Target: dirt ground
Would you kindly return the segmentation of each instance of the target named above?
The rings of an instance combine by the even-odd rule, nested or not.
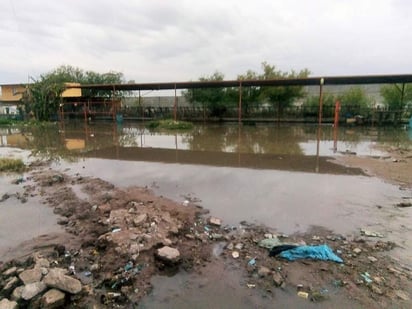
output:
[[[376,157],[351,155],[347,155],[336,157],[336,161],[347,166],[361,168],[369,175],[381,178],[388,182],[398,185],[405,189],[412,189],[412,148],[381,147],[380,149],[388,153],[388,156]]]
[[[226,226],[217,220],[211,219],[206,210],[196,205],[196,201],[186,201],[183,205],[152,193],[149,188],[117,188],[105,181],[76,175],[72,176],[54,171],[44,164],[33,164],[31,174],[32,183],[25,186],[25,195],[30,203],[30,196],[40,195],[59,217],[58,223],[64,227],[67,233],[42,236],[24,244],[15,250],[17,259],[9,260],[4,257],[0,260],[0,289],[9,281],[3,272],[15,266],[29,270],[34,264],[33,253],[40,254],[56,265],[71,270],[72,275],[82,282],[82,290],[79,294],[66,296],[63,308],[136,308],[141,299],[151,291],[151,278],[157,274],[173,274],[181,270],[205,273],[204,269],[214,263],[213,255],[218,255],[225,263],[242,269],[246,284],[244,289],[259,289],[265,297],[271,297],[278,289],[292,291],[296,297],[303,298],[309,302],[320,303],[339,308],[345,302],[355,307],[370,308],[408,308],[412,294],[412,270],[406,265],[392,259],[389,253],[397,244],[383,240],[377,235],[338,235],[322,228],[314,228],[304,234],[283,235],[277,231],[243,222],[239,227]],[[345,165],[363,168],[368,173],[400,185],[404,190],[411,190],[412,156],[410,150],[392,149],[388,158],[363,158],[355,156],[343,156],[337,160]],[[327,244],[345,263],[310,260],[288,261],[279,257],[269,257],[269,249],[259,246],[259,241],[277,239],[283,244],[315,245]],[[166,246],[177,249],[180,254],[179,259],[169,260],[159,256],[158,249]],[[29,302],[19,301],[21,308],[37,308],[41,294]],[[0,290],[0,299],[11,297],[11,291]]]

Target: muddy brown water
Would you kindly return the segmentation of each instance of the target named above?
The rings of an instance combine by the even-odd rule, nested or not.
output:
[[[313,225],[325,227],[339,233],[357,233],[361,227],[382,233],[389,239],[401,244],[402,248],[394,251],[394,255],[404,261],[412,261],[411,216],[410,209],[398,209],[393,206],[411,193],[376,178],[365,176],[361,170],[348,168],[333,163],[333,156],[354,155],[384,157],[388,155],[374,147],[383,144],[398,147],[412,147],[412,142],[408,132],[400,129],[368,128],[349,127],[336,130],[329,126],[323,126],[319,132],[316,126],[306,125],[263,125],[239,127],[235,125],[199,125],[189,132],[151,132],[138,125],[128,124],[121,126],[106,124],[93,124],[85,126],[81,123],[57,127],[26,129],[20,131],[3,129],[1,142],[3,146],[33,149],[40,155],[55,159],[54,168],[104,179],[118,186],[148,186],[157,193],[181,202],[192,201],[210,210],[212,215],[222,218],[225,224],[236,226],[243,220],[264,224],[283,233],[304,231]],[[242,281],[240,274],[222,267],[217,273],[225,274],[226,288],[221,283],[209,282],[200,275],[181,273],[172,278],[158,277],[153,278],[154,290],[142,303],[142,308],[212,308],[218,305],[222,308],[236,308],[267,307],[274,301],[284,307],[307,308],[307,302],[299,303],[293,291],[282,291],[273,299],[265,299],[257,292],[236,284]],[[33,227],[26,226],[26,230],[42,228],[38,233],[47,233],[47,228],[54,229],[54,221],[39,223]],[[14,228],[6,232],[4,226],[0,225],[0,235],[12,235],[25,221],[14,220]],[[10,241],[5,246],[15,244],[22,239],[2,236]],[[8,208],[7,214],[23,217],[16,209]],[[41,218],[54,219],[53,215],[45,214]],[[294,300],[289,304],[291,293]],[[1,196],[5,189],[1,186]]]

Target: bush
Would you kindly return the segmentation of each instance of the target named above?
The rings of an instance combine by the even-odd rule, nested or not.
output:
[[[175,130],[188,130],[193,128],[193,124],[189,122],[181,121],[175,121],[171,119],[167,119],[169,120],[158,120],[150,122],[147,126],[151,129]]]
[[[20,159],[4,158],[0,158],[0,172],[20,172],[24,171],[25,167],[25,166],[22,160]]]

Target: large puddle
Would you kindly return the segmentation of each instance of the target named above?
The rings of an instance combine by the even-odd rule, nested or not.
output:
[[[238,127],[234,125],[198,125],[189,133],[157,133],[148,131],[137,125],[116,126],[105,124],[84,125],[79,123],[68,126],[19,131],[3,130],[2,145],[34,149],[41,155],[56,159],[55,167],[63,170],[101,178],[121,187],[134,186],[148,186],[157,193],[181,202],[191,200],[210,210],[213,215],[222,218],[225,224],[237,226],[241,220],[264,224],[283,233],[301,232],[314,225],[326,227],[338,233],[355,233],[362,227],[385,234],[386,238],[401,244],[402,248],[394,253],[404,260],[412,260],[411,219],[411,210],[393,207],[406,196],[411,198],[411,192],[404,191],[379,179],[365,176],[360,170],[347,168],[333,163],[333,156],[354,155],[381,157],[387,155],[377,147],[383,144],[398,147],[412,147],[412,140],[410,132],[398,129],[368,128],[353,127],[336,130],[329,126],[322,127],[320,132],[316,126],[294,125],[263,125]],[[248,302],[236,301],[241,297],[249,297],[244,291],[239,294],[237,288],[229,297],[230,289],[222,292],[222,287],[184,273],[173,278],[172,283],[162,277],[154,278],[155,292],[144,302],[148,307],[175,308],[192,308],[197,306],[186,305],[202,297],[203,308],[208,308],[207,297],[222,297],[233,301],[230,307],[248,308],[262,305],[256,295],[250,295]],[[194,287],[193,280],[200,288]]]

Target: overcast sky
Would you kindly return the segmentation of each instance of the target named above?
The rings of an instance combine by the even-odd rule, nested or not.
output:
[[[200,76],[209,75],[217,70],[224,73],[226,79],[233,79],[250,69],[260,72],[260,63],[266,61],[282,70],[309,68],[313,76],[376,74],[399,74],[412,73],[412,0],[209,0],[52,0],[0,0],[0,83],[14,83],[27,81],[28,76],[36,77],[64,64],[98,72],[119,71],[124,73],[126,79],[141,82],[197,80]]]

